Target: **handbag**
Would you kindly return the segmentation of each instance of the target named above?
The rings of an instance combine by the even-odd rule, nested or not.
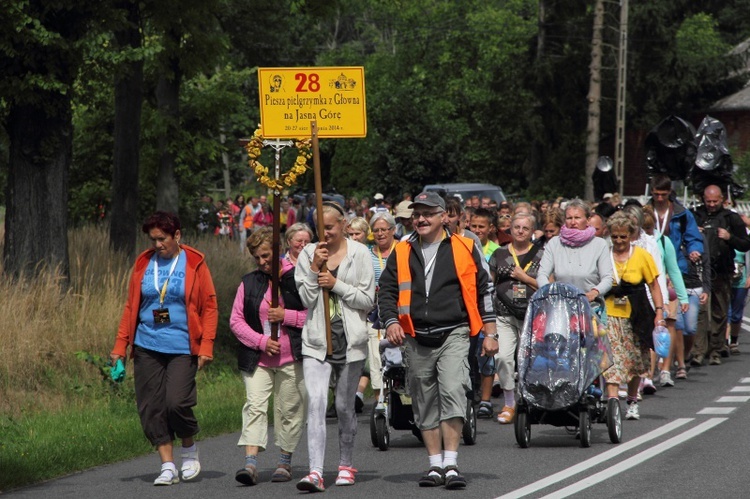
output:
[[[505,291],[500,289],[499,285],[502,283],[516,280],[509,278],[505,279],[498,277],[495,283],[496,290],[496,295],[498,299],[507,310],[517,319],[524,319],[528,306],[528,297],[523,299],[516,299],[509,297]],[[519,261],[519,266],[523,268],[532,260],[541,247],[540,245],[534,244],[532,248],[523,256],[521,261]]]

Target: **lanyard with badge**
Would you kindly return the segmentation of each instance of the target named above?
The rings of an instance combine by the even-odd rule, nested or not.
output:
[[[160,290],[158,283],[158,274],[159,268],[157,256],[154,260],[154,286],[159,296],[159,308],[153,310],[154,324],[167,324],[171,322],[169,310],[168,308],[164,307],[164,302],[166,294],[168,283],[175,270],[179,258],[180,253],[174,258],[169,273]]]
[[[382,256],[382,253],[379,247],[377,249],[377,255],[379,262],[379,264],[381,271],[385,268],[385,263]],[[389,250],[388,251],[389,256],[397,242],[393,241]]]
[[[525,300],[527,297],[527,285],[523,283],[519,282],[514,282],[512,285],[512,298],[515,300]],[[516,266],[520,268],[521,264],[518,258],[514,248],[512,244],[509,244],[509,252],[511,255]],[[526,265],[523,267],[523,271],[526,273],[533,263],[533,258],[530,258]],[[530,244],[527,251],[533,247],[533,244]]]
[[[654,210],[656,230],[659,233],[663,235],[668,226],[668,222],[670,211],[669,207],[664,214],[663,217],[659,215],[658,211],[655,208]]]
[[[613,271],[613,276],[617,285],[620,285],[621,279],[614,258],[614,251],[610,250],[610,255]],[[627,295],[620,297],[614,297],[614,304],[619,306],[623,306],[627,305],[628,301]],[[633,246],[631,243],[628,259],[625,263],[622,273],[623,275],[627,272],[627,267],[629,263],[633,253]]]

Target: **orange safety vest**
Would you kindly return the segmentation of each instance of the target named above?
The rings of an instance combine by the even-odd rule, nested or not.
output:
[[[245,229],[249,229],[253,228],[254,221],[253,220],[252,206],[248,203],[244,208],[244,210],[246,210],[245,216],[243,220],[243,225]]]
[[[470,330],[471,337],[477,335],[484,325],[478,309],[476,280],[477,268],[473,258],[473,240],[454,234],[451,237],[451,244],[453,252],[455,268],[460,284],[462,296],[469,316]],[[415,331],[410,314],[410,307],[412,295],[412,281],[409,260],[412,245],[405,240],[397,244],[395,248],[396,255],[398,286],[399,291],[397,305],[399,323],[404,331],[414,337]]]

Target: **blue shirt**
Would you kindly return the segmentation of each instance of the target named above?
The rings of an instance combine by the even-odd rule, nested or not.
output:
[[[181,251],[179,255],[173,272],[170,278],[170,272],[174,259],[163,259],[154,254],[144,275],[141,284],[141,300],[139,314],[139,321],[134,341],[135,345],[146,349],[169,354],[190,354],[190,346],[185,299],[186,255]],[[170,323],[155,324],[153,311],[160,308],[165,308],[169,310]],[[168,277],[169,279],[163,305],[160,305],[159,294]],[[158,263],[158,291],[154,284],[154,271]]]

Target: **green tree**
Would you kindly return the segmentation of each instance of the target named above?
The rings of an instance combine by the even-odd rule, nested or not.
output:
[[[68,181],[73,139],[71,102],[75,78],[82,62],[83,40],[97,30],[97,4],[79,0],[62,0],[51,2],[30,0],[5,2],[3,15],[0,19],[0,90],[5,106],[4,124],[9,142],[6,226],[4,252],[4,271],[10,276],[33,275],[47,265],[67,277],[69,270],[67,232]]]

